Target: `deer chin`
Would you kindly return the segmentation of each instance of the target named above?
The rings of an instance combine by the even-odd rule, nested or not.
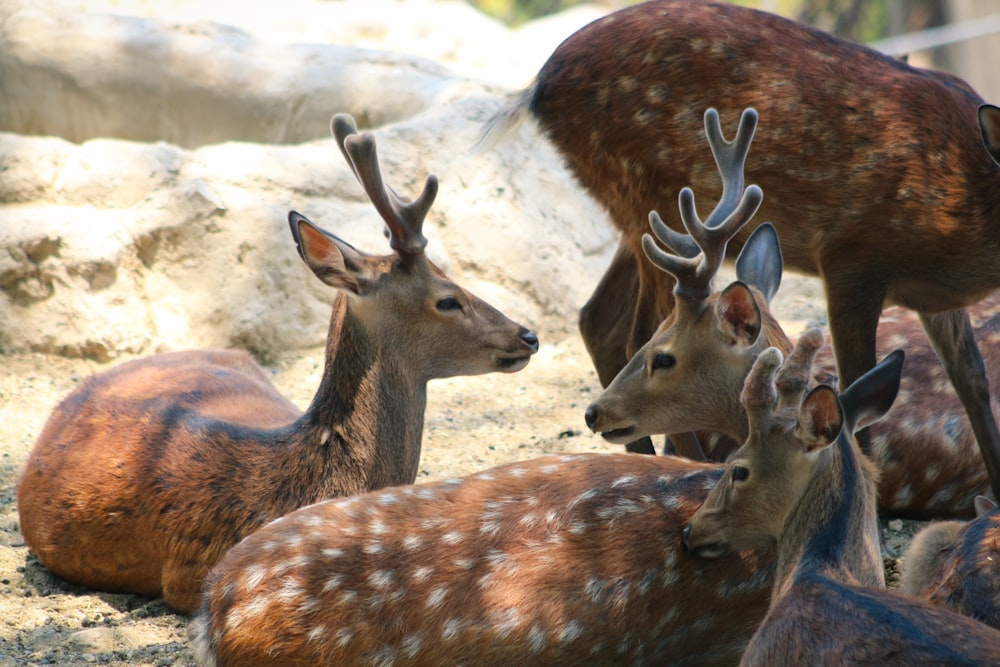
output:
[[[629,427],[620,428],[602,432],[600,434],[603,439],[614,444],[627,444],[645,436],[637,431],[636,426],[627,426]]]
[[[519,356],[506,357],[500,356],[495,357],[494,363],[497,371],[510,373],[518,371],[526,367],[530,360],[530,355],[521,355]]]

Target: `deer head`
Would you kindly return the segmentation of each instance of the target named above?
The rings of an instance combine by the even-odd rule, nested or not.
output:
[[[680,213],[687,235],[669,229],[654,210],[649,216],[653,235],[674,253],[663,251],[649,233],[643,237],[643,249],[652,265],[675,278],[676,308],[587,410],[584,417],[589,427],[611,442],[626,443],[649,435],[703,429],[722,430],[741,440],[746,434],[745,419],[738,403],[739,390],[756,355],[772,344],[787,352],[791,345],[767,307],[781,282],[782,262],[777,236],[772,225],[764,223],[755,230],[740,253],[736,266],[738,280],[719,292],[712,292],[712,281],[723,261],[729,241],[751,220],[763,197],[756,185],[743,189],[743,167],[758,118],[752,108],[744,111],[734,142],[727,142],[722,135],[718,114],[711,108],[705,114],[705,131],[724,185],[720,201],[703,223],[696,213],[692,189],[686,188],[680,193]]]

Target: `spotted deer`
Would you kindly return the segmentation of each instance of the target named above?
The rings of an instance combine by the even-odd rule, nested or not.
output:
[[[392,254],[369,256],[292,211],[288,219],[299,256],[319,279],[336,289],[322,378],[313,401],[304,413],[283,397],[246,352],[229,350],[164,353],[126,363],[87,379],[54,409],[23,469],[17,491],[20,526],[28,546],[48,569],[65,579],[99,589],[161,596],[175,611],[191,612],[198,608],[204,575],[233,544],[270,520],[318,500],[414,482],[418,468],[428,379],[522,369],[539,346],[536,335],[454,283],[425,257],[422,224],[437,192],[437,178],[429,175],[421,196],[411,203],[383,183],[372,133],[358,133],[352,117],[337,115],[331,125],[341,151],[388,228]]]
[[[970,617],[1000,630],[1000,578],[997,567],[1000,557],[1000,512],[992,499],[976,498],[976,518],[966,523],[954,521],[931,524],[916,535],[904,556],[902,586],[905,592],[927,602]],[[987,148],[1000,142],[1000,107],[986,106],[979,113]],[[1000,152],[991,150],[994,159],[1000,162]]]
[[[715,105],[723,119],[735,118],[743,108],[756,107],[763,120],[761,139],[747,166],[768,196],[759,213],[775,224],[789,269],[822,277],[841,389],[875,364],[877,319],[887,302],[916,311],[968,414],[997,496],[1000,483],[1000,436],[990,408],[989,386],[966,309],[1000,286],[1000,166],[1000,133],[992,111],[980,112],[982,131],[975,120],[983,99],[965,82],[949,74],[920,68],[782,17],[728,3],[653,0],[615,11],[572,34],[553,53],[534,79],[487,123],[480,146],[486,148],[530,117],[557,149],[580,183],[605,207],[622,237],[613,261],[580,315],[580,329],[603,385],[607,385],[673,309],[672,283],[641,257],[646,214],[676,199],[683,185],[709,194],[715,187],[712,170],[695,143],[701,110]],[[757,225],[746,225],[729,246],[735,255]],[[680,229],[672,215],[665,224]],[[994,160],[982,151],[983,138]]]
[[[780,282],[783,265],[779,241],[770,222],[759,225],[747,240],[736,261],[736,281],[716,292],[711,285],[724,259],[728,242],[752,219],[746,215],[718,225],[719,213],[728,213],[726,194],[704,223],[698,217],[689,188],[681,194],[680,218],[688,234],[681,235],[664,226],[657,212],[651,214],[653,236],[664,246],[676,249],[677,255],[664,251],[648,236],[643,249],[650,264],[674,278],[675,309],[585,412],[586,425],[612,443],[628,443],[652,435],[702,431],[702,442],[679,453],[722,461],[749,435],[748,417],[740,404],[740,392],[753,362],[762,351],[772,346],[787,354],[793,345],[769,309]],[[965,413],[914,313],[898,307],[889,307],[879,321],[878,350],[883,356],[899,346],[907,351],[898,407],[872,427],[871,456],[880,470],[880,515],[918,519],[972,517],[974,496],[990,491],[990,482]],[[992,382],[1000,382],[1000,292],[969,308]],[[813,380],[834,385],[838,381],[829,341],[818,352]],[[726,193],[742,189],[742,160],[717,159]],[[705,115],[705,133],[715,155],[726,149],[717,113],[711,109]],[[747,109],[732,145],[748,146],[756,123],[755,111]]]
[[[774,377],[782,355],[773,347],[758,356],[741,397],[750,421],[749,438],[731,459],[723,476],[683,532],[686,547],[694,554],[713,560],[733,550],[775,545],[778,551],[774,585],[768,611],[739,662],[744,666],[877,664],[882,665],[942,664],[983,665],[1000,662],[1000,633],[968,618],[884,589],[876,516],[877,470],[858,448],[851,433],[888,411],[898,391],[903,353],[897,350],[839,394],[823,384],[805,394],[808,366],[787,376],[785,367]],[[815,347],[823,340],[816,334]]]
[[[231,549],[206,579],[203,606],[192,624],[193,641],[202,664],[221,666],[352,664],[433,665],[734,664],[765,611],[773,568],[773,553],[740,553],[713,564],[693,556],[681,547],[681,529],[719,479],[721,464],[620,453],[582,453],[546,457],[504,465],[461,478],[382,490],[350,498],[326,501],[298,510],[258,530]]]

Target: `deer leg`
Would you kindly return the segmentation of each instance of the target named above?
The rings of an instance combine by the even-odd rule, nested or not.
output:
[[[627,349],[630,338],[633,318],[639,296],[639,278],[637,270],[637,258],[627,244],[621,242],[611,263],[590,298],[580,311],[579,325],[582,337],[596,370],[602,387],[607,387],[628,360]]]
[[[1000,493],[1000,435],[991,409],[990,390],[984,362],[974,336],[968,314],[965,309],[960,309],[931,314],[919,313],[922,324],[939,358],[967,413],[988,472],[994,494]]]
[[[838,373],[838,390],[842,392],[866,372],[875,366],[877,351],[877,328],[884,301],[885,291],[877,282],[858,278],[844,280],[824,274],[830,332]],[[871,455],[870,431],[866,428],[856,433],[857,444],[866,455]]]
[[[594,364],[601,386],[605,387],[612,381],[628,360],[628,350],[634,317],[640,295],[640,284],[637,266],[637,258],[629,246],[623,240],[619,245],[611,264],[598,284],[592,296],[580,311],[579,324],[583,340]],[[656,454],[652,442],[648,437],[626,444],[626,451],[647,454]]]
[[[664,445],[663,454],[675,454],[696,461],[704,461],[708,460],[704,452],[696,433],[692,432],[686,433],[670,434]]]

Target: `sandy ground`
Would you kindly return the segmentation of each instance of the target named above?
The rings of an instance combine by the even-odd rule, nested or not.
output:
[[[185,665],[194,664],[187,639],[188,618],[171,613],[160,601],[129,595],[96,592],[61,581],[49,574],[25,548],[18,527],[15,497],[16,476],[52,407],[82,379],[105,366],[93,362],[38,355],[0,356],[0,665]],[[576,336],[548,344],[542,332],[542,348],[530,365],[520,373],[434,381],[430,386],[423,454],[418,483],[468,473],[510,461],[528,459],[554,452],[607,451],[611,447],[584,427],[583,410],[601,389],[583,346]],[[270,368],[276,385],[299,406],[306,407],[319,380],[323,357],[320,349],[285,354]],[[815,286],[807,285],[802,288],[782,288],[786,317],[782,318],[790,332],[799,332],[806,320],[822,311]],[[890,545],[901,547],[914,526],[893,521]],[[899,563],[888,562],[891,578]]]

